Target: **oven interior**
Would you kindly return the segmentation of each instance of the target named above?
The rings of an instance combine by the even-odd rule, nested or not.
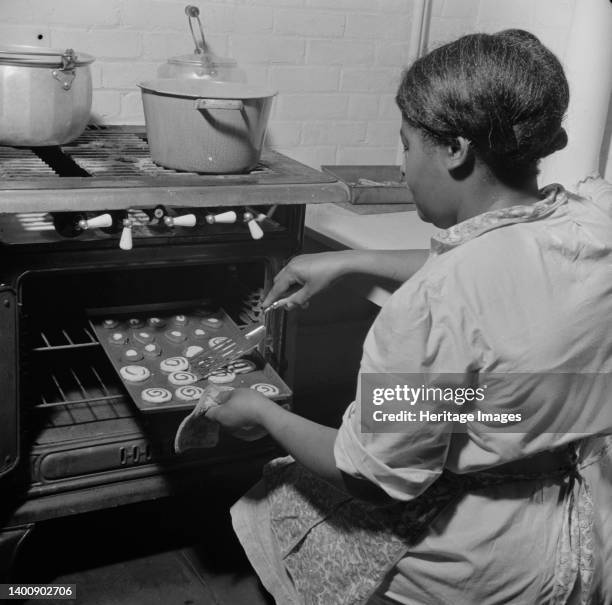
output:
[[[20,281],[18,295],[20,302],[20,392],[22,423],[24,428],[22,460],[30,459],[28,483],[31,494],[70,489],[71,483],[89,476],[92,481],[116,480],[114,473],[129,470],[156,473],[161,467],[168,472],[190,464],[211,464],[254,455],[253,445],[223,435],[218,445],[208,450],[194,450],[178,456],[173,451],[174,434],[186,411],[143,415],[134,406],[88,322],[87,310],[121,306],[159,305],[179,311],[186,301],[204,301],[212,310],[221,306],[240,327],[262,319],[261,303],[268,269],[264,260],[243,262],[188,265],[167,264],[143,268],[117,268],[82,272],[64,271],[29,272]],[[269,364],[283,376],[282,336],[278,327],[273,326],[257,354],[262,364]],[[270,443],[264,439],[259,450],[270,449]]]

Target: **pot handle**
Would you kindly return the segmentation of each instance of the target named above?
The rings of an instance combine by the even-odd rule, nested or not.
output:
[[[62,67],[52,71],[53,77],[60,82],[64,90],[70,90],[71,87],[76,75],[75,71],[77,58],[73,49],[66,49],[61,58],[62,62]]]
[[[242,100],[222,99],[211,99],[201,98],[195,100],[194,107],[199,110],[204,109],[208,110],[211,109],[236,110],[243,110],[244,105]]]

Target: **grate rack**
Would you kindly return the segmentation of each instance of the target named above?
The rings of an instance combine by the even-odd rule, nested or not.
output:
[[[173,170],[157,165],[152,161],[144,126],[89,126],[76,140],[61,146],[30,148],[0,147],[0,213],[97,211],[102,210],[124,210],[128,208],[149,208],[154,198],[155,205],[196,208],[239,206],[281,205],[346,202],[348,198],[346,187],[335,178],[309,167],[273,150],[263,149],[258,166],[245,174],[203,174]]]

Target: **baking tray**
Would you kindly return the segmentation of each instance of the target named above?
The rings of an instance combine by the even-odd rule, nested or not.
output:
[[[184,357],[188,347],[205,346],[210,338],[221,337],[236,339],[243,333],[222,308],[215,308],[205,301],[181,303],[115,307],[88,310],[89,320],[97,338],[134,403],[142,413],[152,413],[193,409],[199,400],[185,401],[178,398],[177,393],[179,386],[170,383],[171,372],[162,370],[160,362],[172,357]],[[272,386],[272,394],[265,393],[271,399],[279,401],[291,398],[292,392],[270,365],[266,363],[257,351],[243,357],[254,364],[254,369],[247,373],[235,375],[235,379],[223,385],[231,387],[250,387],[257,384]],[[141,381],[131,382],[125,379],[120,370],[127,366],[138,366],[146,368],[149,377]],[[169,401],[154,403],[143,400],[142,395],[144,389],[165,389],[173,395]],[[145,346],[156,344],[160,351],[155,354],[145,354]],[[186,386],[207,387],[210,379],[203,379]],[[137,358],[130,359],[126,356],[129,351],[137,351]],[[210,326],[210,318],[217,319],[217,325]],[[115,334],[119,334],[123,337],[115,340]],[[189,372],[190,366],[186,370],[176,369],[182,372]]]
[[[355,205],[376,204],[413,204],[413,198],[409,189],[402,180],[401,169],[400,165],[330,165],[321,166],[322,170],[333,176],[347,185],[350,193],[350,203]]]

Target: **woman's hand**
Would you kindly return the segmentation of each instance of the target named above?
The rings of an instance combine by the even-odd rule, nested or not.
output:
[[[294,286],[301,286],[298,290],[285,298],[282,306],[288,310],[298,306],[304,307],[311,297],[327,287],[334,281],[348,272],[347,255],[344,251],[300,255],[294,258],[275,276],[273,286],[261,305],[266,308],[283,297]]]
[[[237,437],[247,440],[257,439],[266,434],[264,430],[259,429],[261,414],[263,408],[270,405],[275,406],[269,399],[252,389],[246,388],[239,388],[224,393],[219,405],[211,407],[206,413],[207,418],[219,424],[225,429]]]

